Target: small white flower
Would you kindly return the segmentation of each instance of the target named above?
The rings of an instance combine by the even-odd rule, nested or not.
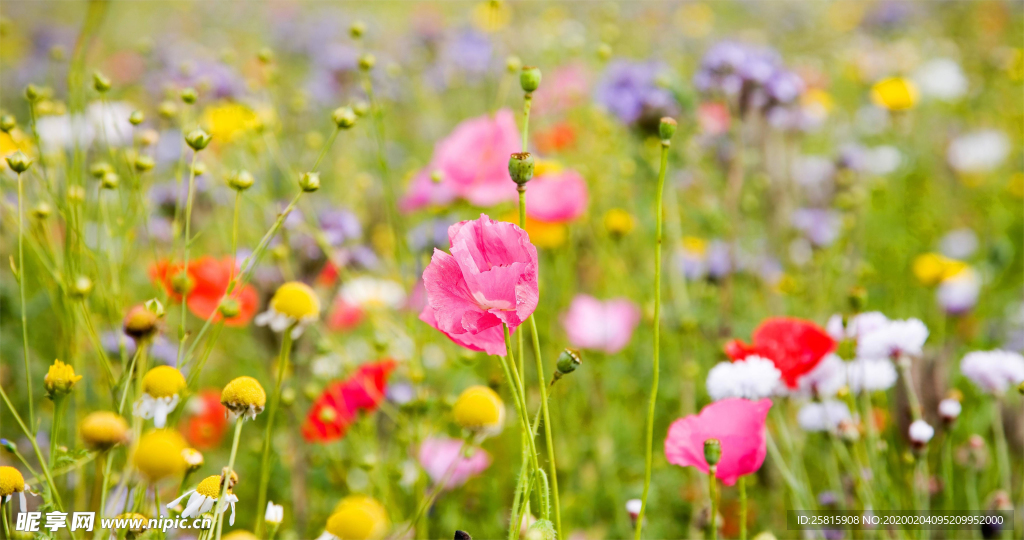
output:
[[[947,160],[950,166],[959,173],[970,174],[978,174],[990,172],[999,167],[1009,154],[1011,149],[1011,145],[1006,134],[997,130],[989,129],[969,133],[959,136],[951,142],[947,150]]]
[[[964,96],[968,89],[968,81],[960,65],[954,60],[947,58],[937,58],[928,61],[918,68],[913,77],[923,96],[933,97],[946,102],[952,102]]]
[[[709,371],[706,383],[707,390],[712,399],[716,401],[729,398],[743,398],[755,400],[773,396],[780,387],[781,373],[770,360],[752,354],[743,360],[732,362],[720,362]]]
[[[979,243],[978,238],[974,231],[968,228],[960,228],[951,231],[944,235],[940,242],[940,250],[942,254],[949,258],[962,260],[970,257],[976,252]]]
[[[799,390],[802,394],[815,397],[824,398],[833,397],[847,384],[846,365],[837,354],[828,354],[809,372],[800,377],[797,382]]]
[[[903,161],[902,153],[895,147],[887,145],[870,148],[866,153],[865,166],[868,171],[879,176],[885,176],[897,170]]]
[[[892,320],[877,328],[860,336],[858,340],[857,355],[863,358],[894,358],[901,355],[919,356],[929,333],[924,323],[917,319],[907,319],[905,320]]]
[[[272,525],[279,525],[283,519],[283,505],[276,505],[271,501],[269,501],[265,513],[265,522]]]
[[[941,282],[936,291],[936,299],[945,312],[951,314],[959,314],[971,310],[977,303],[980,294],[981,280],[977,272],[973,269],[968,267]]]
[[[396,309],[400,308],[405,304],[406,294],[402,286],[394,281],[365,276],[361,276],[348,281],[344,284],[339,292],[339,297],[347,304],[369,309],[385,308]]]
[[[625,507],[630,516],[634,519],[638,517],[640,512],[642,508],[642,503],[641,499],[631,499],[626,502]]]
[[[909,426],[909,437],[912,442],[919,445],[925,445],[931,440],[934,435],[935,431],[933,427],[923,420],[916,420]]]
[[[857,393],[864,391],[883,391],[893,387],[898,379],[898,375],[895,367],[890,359],[863,359],[859,358],[847,364],[847,379],[852,392]]]
[[[961,373],[986,392],[996,395],[1002,395],[1010,385],[1017,385],[1024,381],[1024,357],[1020,353],[1001,350],[979,351],[968,353],[961,361]]]
[[[143,393],[140,399],[135,402],[133,406],[133,415],[145,419],[153,418],[154,427],[161,428],[165,427],[167,417],[176,407],[180,399],[177,394],[163,397],[152,397],[147,393]]]
[[[951,398],[941,400],[938,407],[939,416],[944,420],[949,421],[956,420],[962,411],[962,406],[959,400]]]
[[[828,321],[826,325],[827,333],[835,340],[840,341],[847,339],[851,339],[856,340],[861,336],[882,327],[888,322],[888,318],[883,314],[879,312],[866,312],[852,316],[844,325],[843,318],[840,314],[833,315]]]
[[[830,400],[822,402],[810,402],[803,405],[798,413],[797,420],[801,428],[808,432],[835,431],[841,422],[852,418],[850,411],[845,402]]]
[[[173,509],[187,496],[188,501],[180,516],[184,518],[194,517],[209,512],[214,509],[221,492],[221,475],[214,475],[206,478],[194,489],[183,494],[178,498],[165,505],[169,509]],[[239,500],[229,489],[225,497],[225,502],[230,505],[231,513],[228,525],[233,525],[235,518],[235,503]],[[222,513],[227,510],[227,505],[217,509],[217,513]]]

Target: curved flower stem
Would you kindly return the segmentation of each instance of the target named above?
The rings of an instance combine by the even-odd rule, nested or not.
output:
[[[747,536],[747,509],[746,476],[740,476],[738,480],[739,488],[740,512],[739,518],[740,524],[740,540],[746,540]]]
[[[224,508],[226,504],[225,499],[230,482],[239,444],[242,427],[246,416],[240,414],[236,420],[235,430],[227,469],[222,478],[222,482],[221,491],[213,514],[217,517],[216,538],[220,540],[222,531]]]
[[[266,507],[268,486],[270,473],[270,458],[271,442],[275,416],[279,405],[283,382],[287,372],[287,366],[292,342],[291,333],[294,328],[290,327],[283,332],[275,390],[271,398],[268,408],[267,422],[264,437],[260,473],[257,509],[256,536],[262,538],[265,525],[264,520],[265,516],[258,510]]]
[[[193,151],[189,174],[189,178],[187,188],[185,218],[185,227],[183,243],[183,266],[181,271],[187,275],[190,256],[190,245],[191,219],[194,196],[195,172],[195,167],[198,151],[194,150]],[[179,343],[176,358],[176,366],[180,366],[184,344],[187,339],[187,335],[185,329],[187,314],[186,304],[188,299],[188,291],[183,291],[181,301],[181,312],[179,330]]]
[[[499,356],[506,377],[511,387],[511,391],[526,441],[527,458],[535,471],[540,467],[533,435],[524,400],[525,394],[523,390],[523,386],[516,369],[514,357],[512,353],[512,344],[508,327],[504,323],[502,324],[507,352],[507,357]],[[528,504],[531,485],[528,481],[522,496],[522,504]],[[518,527],[513,522],[512,527]]]
[[[662,248],[663,230],[663,215],[662,211],[664,186],[667,167],[669,145],[667,141],[662,141],[660,164],[657,184],[655,216],[656,215],[655,273],[654,296],[653,349],[653,367],[652,388],[649,402],[646,429],[645,476],[641,508],[636,520],[635,539],[639,540],[641,537],[651,479],[653,463],[653,437],[655,408],[659,383],[659,358],[660,336],[661,300]]]
[[[24,257],[24,232],[23,228],[24,216],[24,189],[23,175],[18,172],[17,177],[18,211],[18,278],[20,298],[22,334],[23,346],[23,354],[28,404],[28,415],[29,425],[35,430],[34,403],[32,379],[29,360],[28,333],[27,324]]]
[[[35,437],[25,424],[15,408],[1,385],[0,386],[0,397],[5,403],[24,434],[29,440],[45,478],[51,493],[52,501],[58,510],[63,511],[63,505],[49,468],[37,443]],[[73,539],[75,534],[72,532]]]

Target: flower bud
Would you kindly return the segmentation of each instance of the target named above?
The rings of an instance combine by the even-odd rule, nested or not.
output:
[[[257,54],[257,58],[259,62],[266,65],[272,62],[274,57],[273,50],[268,47],[264,47],[259,50]]]
[[[444,174],[442,170],[439,169],[432,172],[430,177],[431,181],[435,184],[441,184],[444,179]]]
[[[192,173],[196,176],[201,176],[205,174],[207,170],[206,164],[201,161],[197,161],[192,167]]]
[[[131,113],[129,117],[129,121],[133,126],[137,126],[141,124],[145,121],[145,116],[143,112],[139,110],[136,110]]]
[[[720,460],[721,456],[721,442],[717,439],[708,439],[704,441],[704,454],[706,462],[712,467],[716,466]]]
[[[0,115],[0,130],[4,133],[10,133],[17,125],[15,117],[9,114]]]
[[[158,107],[158,114],[165,119],[169,119],[174,117],[177,113],[177,106],[174,102],[169,100],[164,100]]]
[[[44,386],[48,395],[52,399],[70,393],[75,384],[84,377],[80,375],[76,375],[73,366],[64,363],[59,360],[55,360],[44,379]]]
[[[24,94],[27,101],[34,103],[41,99],[44,95],[44,91],[35,85],[33,84],[28,84],[25,89]]]
[[[542,76],[539,68],[530,66],[523,66],[520,73],[520,84],[523,91],[528,94],[534,92],[539,86]]]
[[[357,39],[361,38],[364,34],[366,30],[366,26],[364,22],[360,21],[354,21],[350,26],[349,31],[350,35],[353,39]]]
[[[188,145],[195,151],[200,151],[208,146],[212,139],[211,135],[201,129],[196,129],[186,135],[185,140]]]
[[[119,183],[119,175],[114,172],[108,172],[100,179],[102,188],[112,190],[117,188]]]
[[[34,161],[20,150],[17,151],[7,156],[6,161],[9,167],[14,171],[19,174],[27,171],[33,162]]]
[[[237,300],[233,298],[225,298],[218,307],[219,312],[225,319],[230,319],[238,316],[241,310],[241,306]]]
[[[83,276],[78,276],[75,280],[71,289],[72,296],[78,298],[84,298],[90,293],[93,287],[93,283],[90,278]]]
[[[368,113],[370,109],[370,105],[367,101],[363,100],[357,100],[352,104],[352,108],[356,115],[360,117],[364,116]]]
[[[306,192],[316,192],[320,187],[320,180],[319,173],[315,172],[309,172],[302,174],[299,180],[299,185],[302,190]]]
[[[532,156],[529,152],[524,152],[511,154],[509,161],[508,168],[510,176],[517,185],[522,186],[526,184],[533,177],[534,169],[534,160]]]
[[[470,534],[464,531],[460,530],[456,530],[454,534],[454,540],[473,540]]]
[[[375,66],[376,60],[374,55],[370,53],[365,53],[360,57],[359,62],[359,68],[364,71],[369,71]]]
[[[149,310],[155,314],[158,318],[163,317],[165,313],[165,309],[162,303],[156,298],[151,299],[146,301],[144,305]]]
[[[34,217],[41,220],[49,217],[52,213],[52,209],[50,205],[44,201],[41,201],[33,208],[32,213]]]
[[[136,158],[133,164],[136,170],[140,172],[145,172],[150,170],[155,167],[155,162],[153,158],[147,155],[140,154]]]
[[[355,125],[357,117],[356,114],[351,107],[339,107],[332,112],[332,119],[337,127],[340,129],[349,129]]]
[[[96,91],[100,93],[105,93],[111,89],[112,84],[110,79],[99,72],[93,72],[93,86]]]
[[[160,133],[153,129],[144,129],[138,133],[137,139],[140,145],[144,147],[154,146],[159,141]]]
[[[0,438],[0,447],[2,447],[8,452],[13,454],[17,452],[17,447],[9,440],[5,438]]]
[[[522,69],[522,62],[518,56],[511,55],[506,58],[506,69],[510,74],[518,72]]]
[[[848,294],[847,300],[851,310],[856,313],[863,311],[867,305],[868,295],[867,289],[859,285],[851,288]]]
[[[559,373],[565,375],[573,372],[582,364],[579,351],[567,348],[560,354],[556,362],[556,367]]]
[[[249,189],[254,183],[254,178],[252,174],[246,170],[241,170],[231,173],[227,180],[228,185],[233,189],[240,192]]]
[[[957,420],[962,410],[961,402],[957,399],[953,398],[948,398],[941,400],[938,406],[939,417],[947,424],[951,424]]]
[[[191,291],[195,284],[195,282],[187,272],[182,271],[175,275],[171,280],[171,287],[173,292],[179,295],[186,295]]]
[[[158,315],[143,305],[136,305],[129,310],[123,321],[123,332],[137,341],[150,337],[157,331]]]
[[[597,49],[597,53],[598,57],[602,60],[608,60],[612,55],[613,51],[611,46],[607,43],[601,43]]]
[[[89,171],[92,176],[97,179],[102,179],[103,176],[108,173],[114,172],[113,167],[108,163],[104,161],[99,161],[91,165]]]
[[[180,92],[180,97],[183,102],[187,104],[192,104],[196,101],[198,96],[197,91],[193,88],[189,87],[184,89]]]
[[[535,522],[525,531],[525,540],[556,540],[557,536],[556,531],[551,522],[544,519],[542,519]]]
[[[72,185],[67,187],[67,198],[70,203],[79,204],[83,202],[85,198],[85,189],[81,186],[76,185]]]
[[[659,130],[659,136],[663,142],[669,141],[674,135],[677,129],[677,123],[675,119],[668,117],[664,117],[660,119]]]
[[[1022,395],[1024,395],[1024,382],[1021,382],[1018,386],[1017,388],[1019,393]]]

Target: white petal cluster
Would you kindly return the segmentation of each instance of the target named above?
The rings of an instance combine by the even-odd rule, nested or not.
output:
[[[962,374],[983,390],[993,395],[1002,395],[1010,385],[1017,385],[1024,381],[1024,357],[1020,353],[1001,350],[977,351],[969,353],[962,359],[960,369]]]
[[[753,355],[739,361],[719,363],[709,371],[706,383],[707,390],[712,399],[716,401],[729,398],[742,398],[754,400],[769,397],[776,394],[780,387],[781,373],[771,361],[759,356]]]

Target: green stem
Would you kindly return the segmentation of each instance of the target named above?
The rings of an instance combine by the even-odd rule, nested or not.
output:
[[[532,103],[532,93],[526,93],[524,96],[524,123],[522,139],[522,152],[528,152],[528,138],[530,114]]]
[[[235,431],[228,464],[227,470],[222,479],[222,483],[221,490],[214,513],[218,520],[216,536],[217,540],[221,538],[224,508],[226,504],[225,499],[227,492],[228,486],[231,480],[233,468],[235,463],[242,427],[245,417],[244,415],[239,415],[236,421]]]
[[[901,354],[896,362],[899,368],[900,374],[909,403],[912,419],[915,421],[922,419],[922,408],[914,386],[911,374],[911,360],[908,356]]]
[[[340,128],[335,127],[321,151],[312,168],[310,172],[316,172],[321,162],[339,134]]]
[[[662,251],[663,227],[663,216],[662,211],[664,186],[667,167],[669,142],[662,140],[660,165],[657,185],[655,215],[656,219],[655,271],[654,297],[653,346],[653,367],[652,388],[649,402],[646,429],[645,476],[641,508],[636,520],[635,539],[640,540],[641,536],[649,492],[653,465],[653,443],[654,419],[659,380],[659,365],[661,298]]]
[[[291,334],[293,327],[289,327],[283,332],[275,390],[271,398],[268,409],[267,422],[264,437],[260,473],[257,509],[266,508],[270,469],[270,460],[271,442],[274,422],[280,399],[284,379],[286,375],[292,341]],[[265,516],[257,510],[256,536],[261,538],[265,525]]]
[[[747,536],[747,504],[746,481],[746,476],[741,476],[738,480],[739,486],[740,508],[740,514],[739,518],[740,522],[740,540],[746,540]]]
[[[18,277],[20,297],[21,319],[23,346],[23,354],[29,415],[29,425],[35,428],[33,388],[29,359],[26,299],[25,287],[24,244],[24,232],[23,228],[24,214],[24,188],[23,176],[20,172],[17,176],[18,206]]]
[[[198,150],[193,150],[189,174],[189,178],[187,189],[185,219],[185,229],[183,243],[183,266],[181,271],[187,275],[189,265],[190,253],[190,244],[191,240],[190,236],[192,211],[194,196],[195,172],[195,166],[198,154]],[[176,358],[176,366],[180,365],[184,344],[187,338],[185,330],[187,311],[186,305],[188,298],[188,291],[183,291],[181,301],[181,310],[179,330],[179,343]]]
[[[1001,487],[1008,495],[1011,494],[1011,480],[1012,472],[1009,459],[1009,454],[1001,408],[1001,400],[997,398],[992,402],[992,427],[995,443],[1000,474]]]
[[[951,429],[947,428],[943,442],[942,457],[943,475],[944,479],[943,486],[945,509],[952,512],[955,508],[953,458],[952,460],[953,446]]]
[[[51,493],[52,500],[58,510],[63,511],[61,499],[46,461],[35,439],[35,437],[26,426],[1,385],[0,386],[0,398],[2,398],[24,434],[28,438],[45,477]]]
[[[717,504],[717,489],[716,466],[711,466],[708,474],[709,482],[710,508],[710,531],[709,531],[711,540],[717,540],[717,515],[718,511]]]
[[[541,412],[543,417],[545,436],[545,443],[548,455],[551,487],[551,499],[553,503],[556,531],[559,538],[563,538],[562,533],[556,459],[551,426],[547,392],[547,386],[544,374],[545,370],[540,350],[539,335],[534,317],[531,313],[529,320],[531,330],[536,367],[541,397]]]
[[[49,463],[50,467],[54,467],[55,465],[59,443],[61,437],[62,423],[62,419],[64,415],[64,411],[67,398],[66,394],[57,393],[53,397],[54,408],[53,411],[53,416],[50,433],[50,448]]]

